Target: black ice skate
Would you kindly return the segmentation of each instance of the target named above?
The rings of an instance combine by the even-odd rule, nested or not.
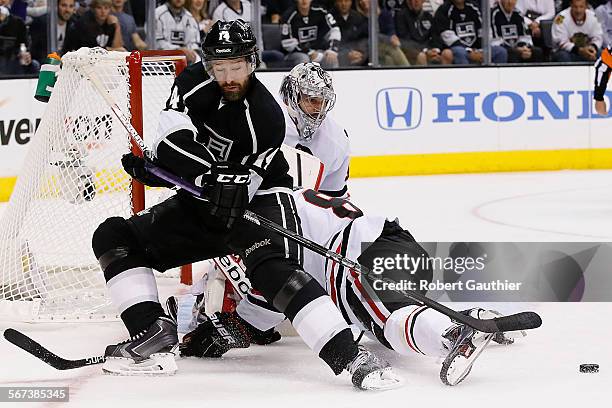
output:
[[[355,358],[347,365],[346,369],[352,376],[352,381],[355,387],[365,390],[385,390],[399,387],[402,383],[401,378],[396,375],[388,363],[379,359],[372,353],[362,346],[358,346],[359,352]]]
[[[483,333],[465,325],[452,325],[443,336],[448,342],[445,346],[450,350],[442,365],[440,373],[440,378],[444,384],[452,386],[456,385],[465,379],[470,372],[475,361],[495,335],[495,333]]]
[[[122,343],[107,346],[105,353],[106,360],[103,366],[103,371],[108,374],[121,375],[172,375],[176,373],[177,369],[174,350],[178,344],[177,326],[169,317],[159,317],[147,330]]]

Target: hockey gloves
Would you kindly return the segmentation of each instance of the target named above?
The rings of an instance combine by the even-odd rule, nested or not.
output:
[[[137,156],[132,153],[124,154],[121,160],[124,169],[130,176],[145,185],[152,187],[163,187],[172,188],[174,185],[158,177],[147,170],[145,166],[146,162],[144,158]]]
[[[232,348],[247,348],[250,344],[249,336],[241,318],[234,312],[230,313],[224,312],[217,312],[211,316],[194,330],[184,336],[179,348],[181,356],[212,357],[220,357]]]
[[[206,197],[210,202],[212,206],[210,213],[214,216],[222,220],[227,228],[231,228],[236,220],[241,218],[249,202],[248,190],[248,186],[250,179],[250,174],[247,168],[239,164],[228,162],[214,162],[211,168],[210,174],[204,175],[203,179],[206,183]]]

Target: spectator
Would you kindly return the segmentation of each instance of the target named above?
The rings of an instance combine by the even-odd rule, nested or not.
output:
[[[47,34],[48,14],[34,18],[30,27],[30,31],[32,39],[32,57],[38,61],[42,61],[46,58],[47,54],[54,51],[61,52],[68,30],[72,29],[77,20],[75,16],[75,0],[58,0],[57,9],[57,49],[48,51],[47,48]]]
[[[552,20],[555,15],[555,9],[554,0],[518,0],[516,6],[518,10],[522,15],[530,31],[534,45],[541,47],[544,47],[544,43],[540,26],[540,22],[543,20]]]
[[[198,24],[190,12],[184,8],[185,0],[169,0],[168,2],[156,8],[155,12],[156,20],[156,49],[169,50],[174,50],[179,49],[185,52],[186,57],[189,63],[196,62],[199,58],[195,50],[200,48],[200,41],[199,28]]]
[[[440,42],[452,51],[454,64],[479,64],[483,62],[483,55],[481,47],[481,33],[482,23],[480,13],[477,7],[471,3],[464,0],[447,0],[443,5],[438,8],[434,17],[436,41]],[[491,46],[491,60],[495,63],[503,63],[507,62],[507,52],[503,47],[497,46]]]
[[[430,12],[424,10],[424,0],[406,0],[402,9],[395,15],[395,24],[398,36],[402,44],[402,49],[411,64],[421,65],[434,64],[452,64],[453,60],[453,56],[450,49],[441,50],[442,44],[436,44],[432,35],[433,31],[434,17]]]
[[[7,6],[8,0],[0,0],[0,74],[17,75],[37,73],[40,67],[39,63],[32,59],[31,55],[27,50],[22,52],[20,49],[22,44],[27,44],[26,39],[26,27],[23,19],[17,16],[11,15]]]
[[[395,25],[392,11],[383,9],[382,11],[377,5],[378,22],[379,28],[378,44],[379,60],[382,66],[409,66],[410,64],[401,49],[401,42],[395,32]],[[369,20],[370,0],[358,0],[357,9],[368,22]]]
[[[82,47],[102,47],[111,50],[123,50],[123,46],[118,18],[110,14],[111,8],[111,0],[92,0],[90,5],[91,9],[84,14],[73,26],[67,29],[66,36],[63,48],[63,53],[70,51],[76,50]]]
[[[594,62],[598,57],[602,43],[602,39],[603,35],[602,28],[593,11],[587,9],[587,4],[586,0],[572,0],[570,7],[562,11],[555,17],[552,32],[554,46],[553,61],[563,62],[584,61]]]
[[[251,22],[251,5],[249,1],[245,0],[223,0],[214,11],[212,17],[213,23],[219,20],[224,21],[230,21],[240,19],[246,22]]]
[[[47,14],[47,0],[29,0],[26,11],[27,16],[33,18],[42,16]]]
[[[368,29],[367,20],[359,13],[352,9],[352,0],[336,0],[332,13],[341,32],[341,41],[338,48],[338,57],[340,66],[357,66],[364,65],[367,61],[368,57],[367,53],[368,47]]]
[[[208,13],[208,0],[186,0],[186,8],[192,15],[198,24],[198,26],[200,33],[200,39],[202,43],[204,39],[211,27],[213,22]]]
[[[401,11],[404,5],[405,1],[406,0],[379,0],[379,4],[383,10],[389,11],[392,15],[393,17],[395,16],[397,12]]]
[[[292,8],[294,3],[293,0],[262,0],[262,5],[266,7],[266,15],[269,16],[269,22],[275,24],[280,24],[281,16],[291,8]]]
[[[133,16],[123,11],[126,0],[112,0],[112,13],[118,20],[120,27],[121,35],[124,47],[127,51],[132,51],[136,49],[140,50],[144,50],[148,48],[146,43],[142,39],[137,31],[136,23]]]
[[[329,68],[338,67],[337,45],[341,39],[341,33],[334,18],[326,9],[319,7],[311,7],[312,0],[296,0],[296,7],[288,10],[282,18],[281,35],[281,43],[283,48],[287,53],[286,60],[292,67],[300,63],[312,61],[320,63],[323,68]]]
[[[11,16],[21,18],[25,22],[27,14],[27,3],[23,0],[4,0],[4,6],[8,8]]]
[[[600,5],[595,11],[597,17],[602,27],[603,35],[603,45],[611,45],[612,35],[612,0],[608,0],[605,4]]]
[[[514,63],[523,62],[541,62],[543,58],[543,53],[542,49],[538,47],[534,47],[532,39],[528,32],[524,19],[517,9],[515,8],[517,0],[499,0],[499,4],[491,10],[491,31],[493,37],[491,43],[492,46],[501,46],[507,50],[508,54],[508,62]]]

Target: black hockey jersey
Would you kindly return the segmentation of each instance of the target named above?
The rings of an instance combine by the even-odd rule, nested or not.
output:
[[[434,23],[434,19],[430,12],[422,10],[418,13],[415,13],[407,7],[405,7],[395,15],[395,23],[397,34],[400,39],[411,40],[423,44],[429,44],[432,39],[432,32]]]
[[[319,7],[311,7],[308,16],[302,16],[295,7],[286,12],[282,18],[281,33],[281,43],[286,52],[298,51],[307,53],[312,50],[336,50],[337,44],[341,38],[340,31],[333,16],[323,8]]]
[[[532,38],[528,33],[526,25],[523,17],[516,8],[512,12],[508,14],[498,5],[492,10],[491,19],[491,32],[493,37],[491,43],[492,46],[504,46],[512,48],[521,45],[533,45]]]
[[[460,45],[477,49],[481,48],[481,34],[482,22],[480,12],[473,4],[466,2],[463,9],[459,9],[451,1],[447,1],[437,9],[434,18],[437,38],[448,47]]]
[[[160,115],[157,136],[152,147],[159,163],[177,175],[201,185],[201,175],[208,171],[212,161],[229,161],[245,165],[250,168],[251,178],[249,186],[249,197],[253,198],[256,192],[260,194],[274,187],[292,187],[292,180],[288,173],[288,165],[283,155],[279,150],[285,135],[285,125],[283,112],[275,99],[260,81],[253,76],[248,91],[243,99],[236,101],[228,101],[223,98],[222,91],[217,82],[210,78],[201,62],[187,67],[176,79],[165,108]]]

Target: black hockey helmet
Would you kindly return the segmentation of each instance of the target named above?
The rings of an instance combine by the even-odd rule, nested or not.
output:
[[[202,47],[205,61],[223,59],[231,59],[241,57],[246,57],[257,53],[256,39],[251,28],[250,24],[240,19],[226,22],[220,20],[215,23],[208,34],[207,34]]]

